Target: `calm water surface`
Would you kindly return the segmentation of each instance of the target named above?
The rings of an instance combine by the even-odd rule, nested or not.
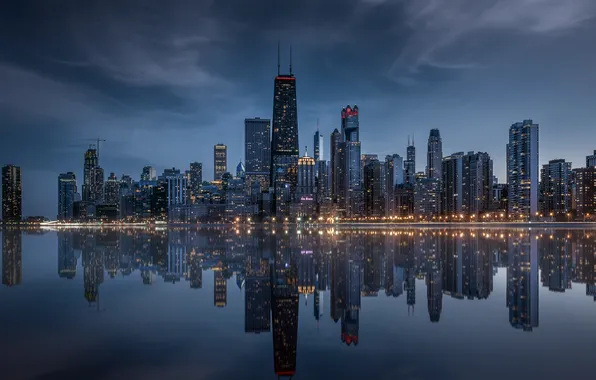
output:
[[[301,379],[527,379],[594,378],[596,347],[596,230],[531,229],[405,229],[356,231],[257,230],[253,229],[167,230],[2,231],[2,285],[0,289],[0,379],[274,379],[283,375]]]

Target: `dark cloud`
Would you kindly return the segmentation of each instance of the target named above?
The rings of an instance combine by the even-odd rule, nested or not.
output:
[[[408,134],[414,134],[419,148],[418,168],[424,167],[424,141],[430,128],[441,128],[446,154],[462,150],[486,150],[494,156],[496,173],[504,178],[504,148],[510,123],[530,116],[541,125],[541,161],[563,156],[578,165],[594,147],[583,137],[591,132],[596,113],[588,100],[593,97],[596,31],[594,24],[596,4],[590,0],[557,1],[553,0],[349,0],[261,1],[248,3],[240,0],[210,1],[68,1],[42,2],[27,0],[3,2],[0,15],[0,163],[13,162],[24,167],[24,176],[43,171],[48,179],[66,170],[82,174],[82,155],[90,138],[100,136],[107,140],[102,154],[105,171],[138,175],[143,164],[186,168],[191,161],[203,161],[207,179],[212,169],[212,145],[222,141],[229,146],[230,168],[243,156],[243,118],[256,116],[271,117],[272,84],[276,69],[276,41],[282,40],[282,69],[287,70],[290,43],[293,49],[294,70],[298,78],[300,145],[311,145],[317,118],[326,135],[339,125],[339,111],[344,104],[359,104],[364,152],[403,154]],[[25,199],[25,214],[55,214],[55,182],[43,183],[28,191],[35,200]]]

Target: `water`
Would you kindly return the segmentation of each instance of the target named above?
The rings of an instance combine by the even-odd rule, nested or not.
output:
[[[596,345],[596,230],[537,229],[414,229],[329,231],[236,229],[203,230],[140,230],[33,231],[6,230],[2,232],[2,284],[0,288],[0,379],[274,379],[278,375],[293,375],[295,379],[550,379],[591,376]]]

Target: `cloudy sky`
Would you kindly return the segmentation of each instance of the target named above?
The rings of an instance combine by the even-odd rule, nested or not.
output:
[[[138,178],[143,165],[154,165],[160,173],[165,167],[188,168],[190,161],[203,161],[206,180],[212,177],[212,146],[221,141],[229,146],[229,167],[234,167],[243,156],[243,119],[249,117],[271,118],[278,39],[282,45],[282,67],[287,67],[290,43],[293,49],[293,67],[297,77],[300,146],[311,146],[317,118],[326,137],[339,125],[341,107],[351,103],[359,105],[363,153],[404,154],[408,135],[414,135],[418,151],[417,170],[425,166],[426,140],[430,128],[440,128],[445,154],[470,150],[490,152],[495,162],[495,174],[505,180],[505,146],[510,124],[529,117],[540,124],[540,160],[566,158],[579,167],[596,147],[596,50],[596,0],[304,0],[298,1],[194,0],[42,1],[18,0],[1,2],[0,11],[0,164],[13,163],[23,168],[24,215],[56,216],[57,174],[73,170],[82,181],[83,154],[94,137],[107,139],[101,149],[101,164],[107,172],[126,173]]]

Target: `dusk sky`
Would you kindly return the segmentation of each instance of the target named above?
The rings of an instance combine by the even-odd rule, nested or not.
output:
[[[596,148],[596,0],[327,0],[273,1],[219,0],[171,1],[35,1],[3,1],[0,8],[0,165],[11,163],[23,167],[23,215],[57,216],[57,174],[73,170],[82,184],[83,153],[97,136],[107,140],[101,147],[100,165],[108,173],[129,174],[138,180],[143,166],[154,165],[160,174],[166,166],[187,169],[191,161],[203,162],[205,180],[213,179],[213,145],[221,141],[228,145],[228,167],[231,172],[243,157],[244,119],[248,117],[272,118],[273,81],[277,68],[277,40],[282,42],[282,71],[287,71],[290,43],[293,50],[293,66],[297,81],[298,113],[301,155],[306,144],[311,152],[318,117],[328,158],[329,133],[340,124],[341,106],[357,104],[360,110],[360,135],[363,153],[404,155],[408,135],[415,135],[418,172],[426,166],[426,142],[430,128],[440,128],[444,156],[459,151],[486,151],[492,156],[499,181],[505,182],[505,148],[511,123],[529,118],[540,124],[540,162],[563,157],[576,167],[585,166],[585,157]]]

